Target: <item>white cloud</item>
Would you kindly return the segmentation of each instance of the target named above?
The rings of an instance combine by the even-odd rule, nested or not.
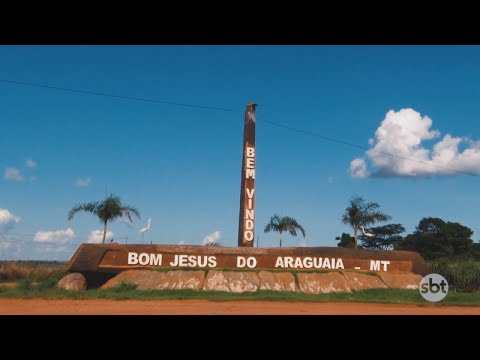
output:
[[[79,245],[72,242],[61,243],[59,242],[44,242],[32,241],[32,238],[26,234],[10,234],[6,235],[0,235],[0,260],[31,260],[68,261],[76,250]]]
[[[184,245],[185,243],[186,242],[182,240],[178,242],[178,245]]]
[[[203,240],[202,241],[202,245],[206,245],[210,243],[216,243],[220,240],[221,236],[221,232],[220,231],[216,231],[212,233],[205,236]]]
[[[36,176],[31,176],[29,179],[29,181],[33,183],[34,182],[38,179],[37,178]]]
[[[26,166],[30,168],[35,168],[39,165],[36,162],[30,159],[27,159],[26,162]]]
[[[373,147],[364,153],[373,170],[369,173],[365,159],[359,158],[353,160],[350,165],[350,173],[351,177],[363,178],[371,176],[384,177],[410,177],[432,175],[454,175],[459,171],[480,174],[480,141],[474,141],[467,138],[455,137],[447,134],[430,148],[425,147],[424,141],[440,138],[440,131],[431,129],[433,121],[427,116],[423,116],[418,112],[412,109],[402,109],[397,112],[390,110],[375,133],[375,137],[368,142]],[[391,154],[397,157],[386,155],[386,153]],[[458,149],[463,144],[463,150]]]
[[[9,167],[5,169],[4,177],[6,180],[15,181],[22,181],[23,179],[23,177],[20,170],[16,168]]]
[[[369,176],[365,160],[361,158],[356,158],[358,159],[355,159],[351,162],[349,172],[351,177],[358,178],[365,178]]]
[[[75,183],[75,186],[80,187],[85,187],[89,186],[91,182],[91,178],[89,177],[87,178],[78,178]]]
[[[20,218],[12,214],[9,210],[5,209],[0,209],[0,231],[5,232],[6,232],[14,227],[15,225],[16,224],[20,222]]]
[[[75,237],[75,233],[74,233],[73,229],[69,228],[65,230],[47,231],[38,231],[35,235],[33,241],[38,242],[47,243],[51,243],[64,244]]]
[[[103,239],[103,230],[92,230],[89,235],[88,238],[88,243],[102,243]],[[106,236],[106,240],[108,240],[112,239],[114,234],[113,233],[112,231],[107,231]]]

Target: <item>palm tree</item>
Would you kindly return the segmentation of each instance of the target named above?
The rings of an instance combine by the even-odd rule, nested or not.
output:
[[[280,248],[282,245],[282,236],[283,232],[289,232],[293,236],[297,236],[297,229],[300,230],[305,239],[306,233],[303,227],[299,224],[297,222],[294,218],[286,216],[285,217],[281,217],[276,214],[274,214],[271,218],[269,223],[266,226],[264,230],[265,233],[272,231],[279,232],[280,234]]]
[[[131,213],[133,213],[140,220],[140,213],[138,209],[129,205],[122,204],[119,196],[112,194],[103,199],[103,201],[99,202],[98,201],[80,204],[76,204],[68,213],[68,220],[72,220],[78,212],[84,212],[91,213],[96,216],[97,216],[104,226],[103,243],[105,243],[105,241],[107,230],[107,223],[112,222],[116,219],[125,216],[132,222]]]
[[[350,225],[354,230],[354,237],[355,241],[354,246],[356,250],[357,246],[358,230],[363,226],[367,226],[372,225],[379,221],[387,221],[391,219],[391,216],[388,215],[377,210],[379,208],[379,204],[374,202],[366,203],[362,197],[358,196],[354,196],[349,202],[349,206],[347,207],[345,212],[342,216],[342,222],[346,225]]]

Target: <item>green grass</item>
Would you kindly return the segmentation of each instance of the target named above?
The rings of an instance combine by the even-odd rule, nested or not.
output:
[[[453,305],[460,306],[480,306],[480,296],[475,294],[467,294],[450,292],[444,300],[438,303],[431,303],[424,300],[417,290],[389,289],[372,289],[349,293],[336,293],[315,295],[293,292],[259,291],[254,293],[243,293],[237,294],[224,292],[210,291],[180,290],[136,290],[126,282],[123,286],[106,290],[93,289],[81,292],[66,291],[55,288],[43,288],[39,285],[27,287],[0,287],[0,297],[13,298],[74,299],[100,299],[129,300],[165,300],[202,299],[213,301],[275,301],[298,302],[357,302],[424,305],[443,306]]]

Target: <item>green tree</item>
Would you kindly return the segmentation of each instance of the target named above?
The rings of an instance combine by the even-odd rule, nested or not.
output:
[[[280,234],[280,247],[282,247],[282,236],[283,232],[289,232],[293,236],[297,236],[297,230],[301,230],[300,231],[305,239],[306,233],[304,229],[294,218],[286,216],[281,217],[276,214],[274,214],[271,218],[269,223],[266,226],[264,230],[265,233],[272,231],[279,232]]]
[[[362,197],[358,196],[354,196],[349,202],[349,205],[342,216],[342,222],[346,225],[350,225],[354,231],[354,248],[357,248],[358,238],[358,232],[362,226],[368,226],[380,221],[388,221],[392,217],[376,209],[380,208],[379,204],[374,202],[366,203]]]
[[[342,233],[341,237],[336,237],[335,240],[340,242],[336,245],[339,247],[350,248],[354,248],[355,242],[355,238],[351,236],[352,235],[346,233]]]
[[[395,249],[404,250],[409,250],[418,252],[426,259],[436,259],[446,257],[452,257],[468,255],[475,250],[474,244],[472,238],[473,232],[470,228],[455,222],[446,222],[439,218],[428,217],[421,220],[414,233],[407,235],[404,240],[400,241]]]
[[[480,260],[480,243],[475,243],[472,245],[471,254],[472,258],[477,259],[475,260]]]
[[[400,224],[387,224],[387,225],[366,229],[366,232],[373,233],[373,236],[366,236],[362,234],[358,237],[361,241],[362,246],[364,249],[381,250],[391,250],[404,238],[400,235],[406,231],[404,227]]]
[[[103,200],[99,202],[97,201],[86,203],[80,203],[75,205],[68,213],[68,220],[72,220],[78,212],[85,212],[93,214],[101,221],[104,226],[103,241],[101,242],[105,244],[105,240],[107,231],[107,224],[112,222],[118,218],[125,216],[132,222],[131,213],[132,213],[140,220],[140,213],[138,209],[129,205],[123,204],[118,196],[112,193]]]

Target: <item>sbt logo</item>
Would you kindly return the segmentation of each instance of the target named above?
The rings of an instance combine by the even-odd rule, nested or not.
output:
[[[428,301],[432,302],[436,302],[440,301],[445,298],[448,292],[448,283],[446,279],[442,276],[438,274],[429,274],[422,279],[419,285],[419,290],[422,297]]]

